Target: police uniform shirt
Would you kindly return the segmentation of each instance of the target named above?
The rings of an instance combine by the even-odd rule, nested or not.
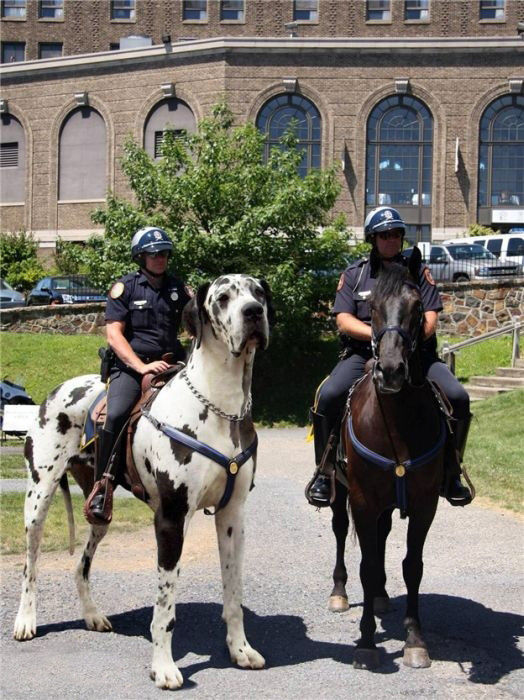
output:
[[[376,283],[378,272],[373,267],[368,260],[361,260],[350,265],[340,277],[334,305],[332,311],[333,316],[339,313],[349,313],[369,325],[371,321],[371,312],[369,302],[369,297]],[[426,265],[420,265],[418,283],[424,311],[441,311],[443,307],[439,293]],[[394,261],[407,266],[408,260],[400,254]],[[424,342],[433,345],[434,339],[429,338]]]
[[[157,359],[164,353],[175,351],[182,310],[190,297],[186,290],[182,281],[169,275],[165,278],[161,287],[157,289],[152,286],[140,270],[125,276],[115,283],[109,292],[105,316],[106,322],[121,321],[125,323],[124,335],[137,355]]]

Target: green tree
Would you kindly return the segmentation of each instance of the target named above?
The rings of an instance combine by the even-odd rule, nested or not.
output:
[[[14,287],[23,291],[29,290],[46,272],[37,257],[38,244],[34,239],[32,234],[22,231],[11,233],[0,233],[0,277],[4,278]]]

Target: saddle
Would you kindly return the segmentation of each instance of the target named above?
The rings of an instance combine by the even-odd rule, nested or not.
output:
[[[122,455],[123,459],[115,459],[120,468],[114,476],[115,482],[131,490],[134,496],[145,502],[145,490],[137,470],[133,456],[132,446],[137,424],[144,410],[149,410],[161,388],[184,367],[184,363],[177,363],[158,375],[146,374],[142,379],[141,394],[122,429],[116,439],[113,448],[113,453]],[[95,445],[95,459],[97,454],[96,443],[99,431],[103,428],[107,411],[107,392],[105,388],[93,401],[87,412],[80,449],[84,450],[91,445]]]

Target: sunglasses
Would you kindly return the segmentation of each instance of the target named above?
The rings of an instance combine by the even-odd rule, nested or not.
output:
[[[387,231],[379,232],[378,231],[377,235],[380,239],[384,240],[395,239],[401,238],[402,234],[402,231],[398,229],[395,229]]]
[[[160,251],[148,253],[145,254],[150,258],[158,258],[156,257],[167,258],[169,255],[169,251],[165,250],[164,251]]]

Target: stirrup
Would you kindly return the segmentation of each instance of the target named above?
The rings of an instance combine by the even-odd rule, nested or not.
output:
[[[104,474],[104,477],[95,483],[91,492],[84,504],[83,512],[86,519],[91,525],[109,525],[112,520],[113,492],[113,485],[110,478]],[[100,498],[102,501],[100,505]]]
[[[334,469],[330,475],[324,474],[317,470],[306,486],[305,491],[305,497],[309,504],[319,508],[329,507],[333,502],[335,497],[335,476]],[[316,496],[312,489],[317,482],[324,482],[323,485],[326,486],[325,495],[321,493]]]

